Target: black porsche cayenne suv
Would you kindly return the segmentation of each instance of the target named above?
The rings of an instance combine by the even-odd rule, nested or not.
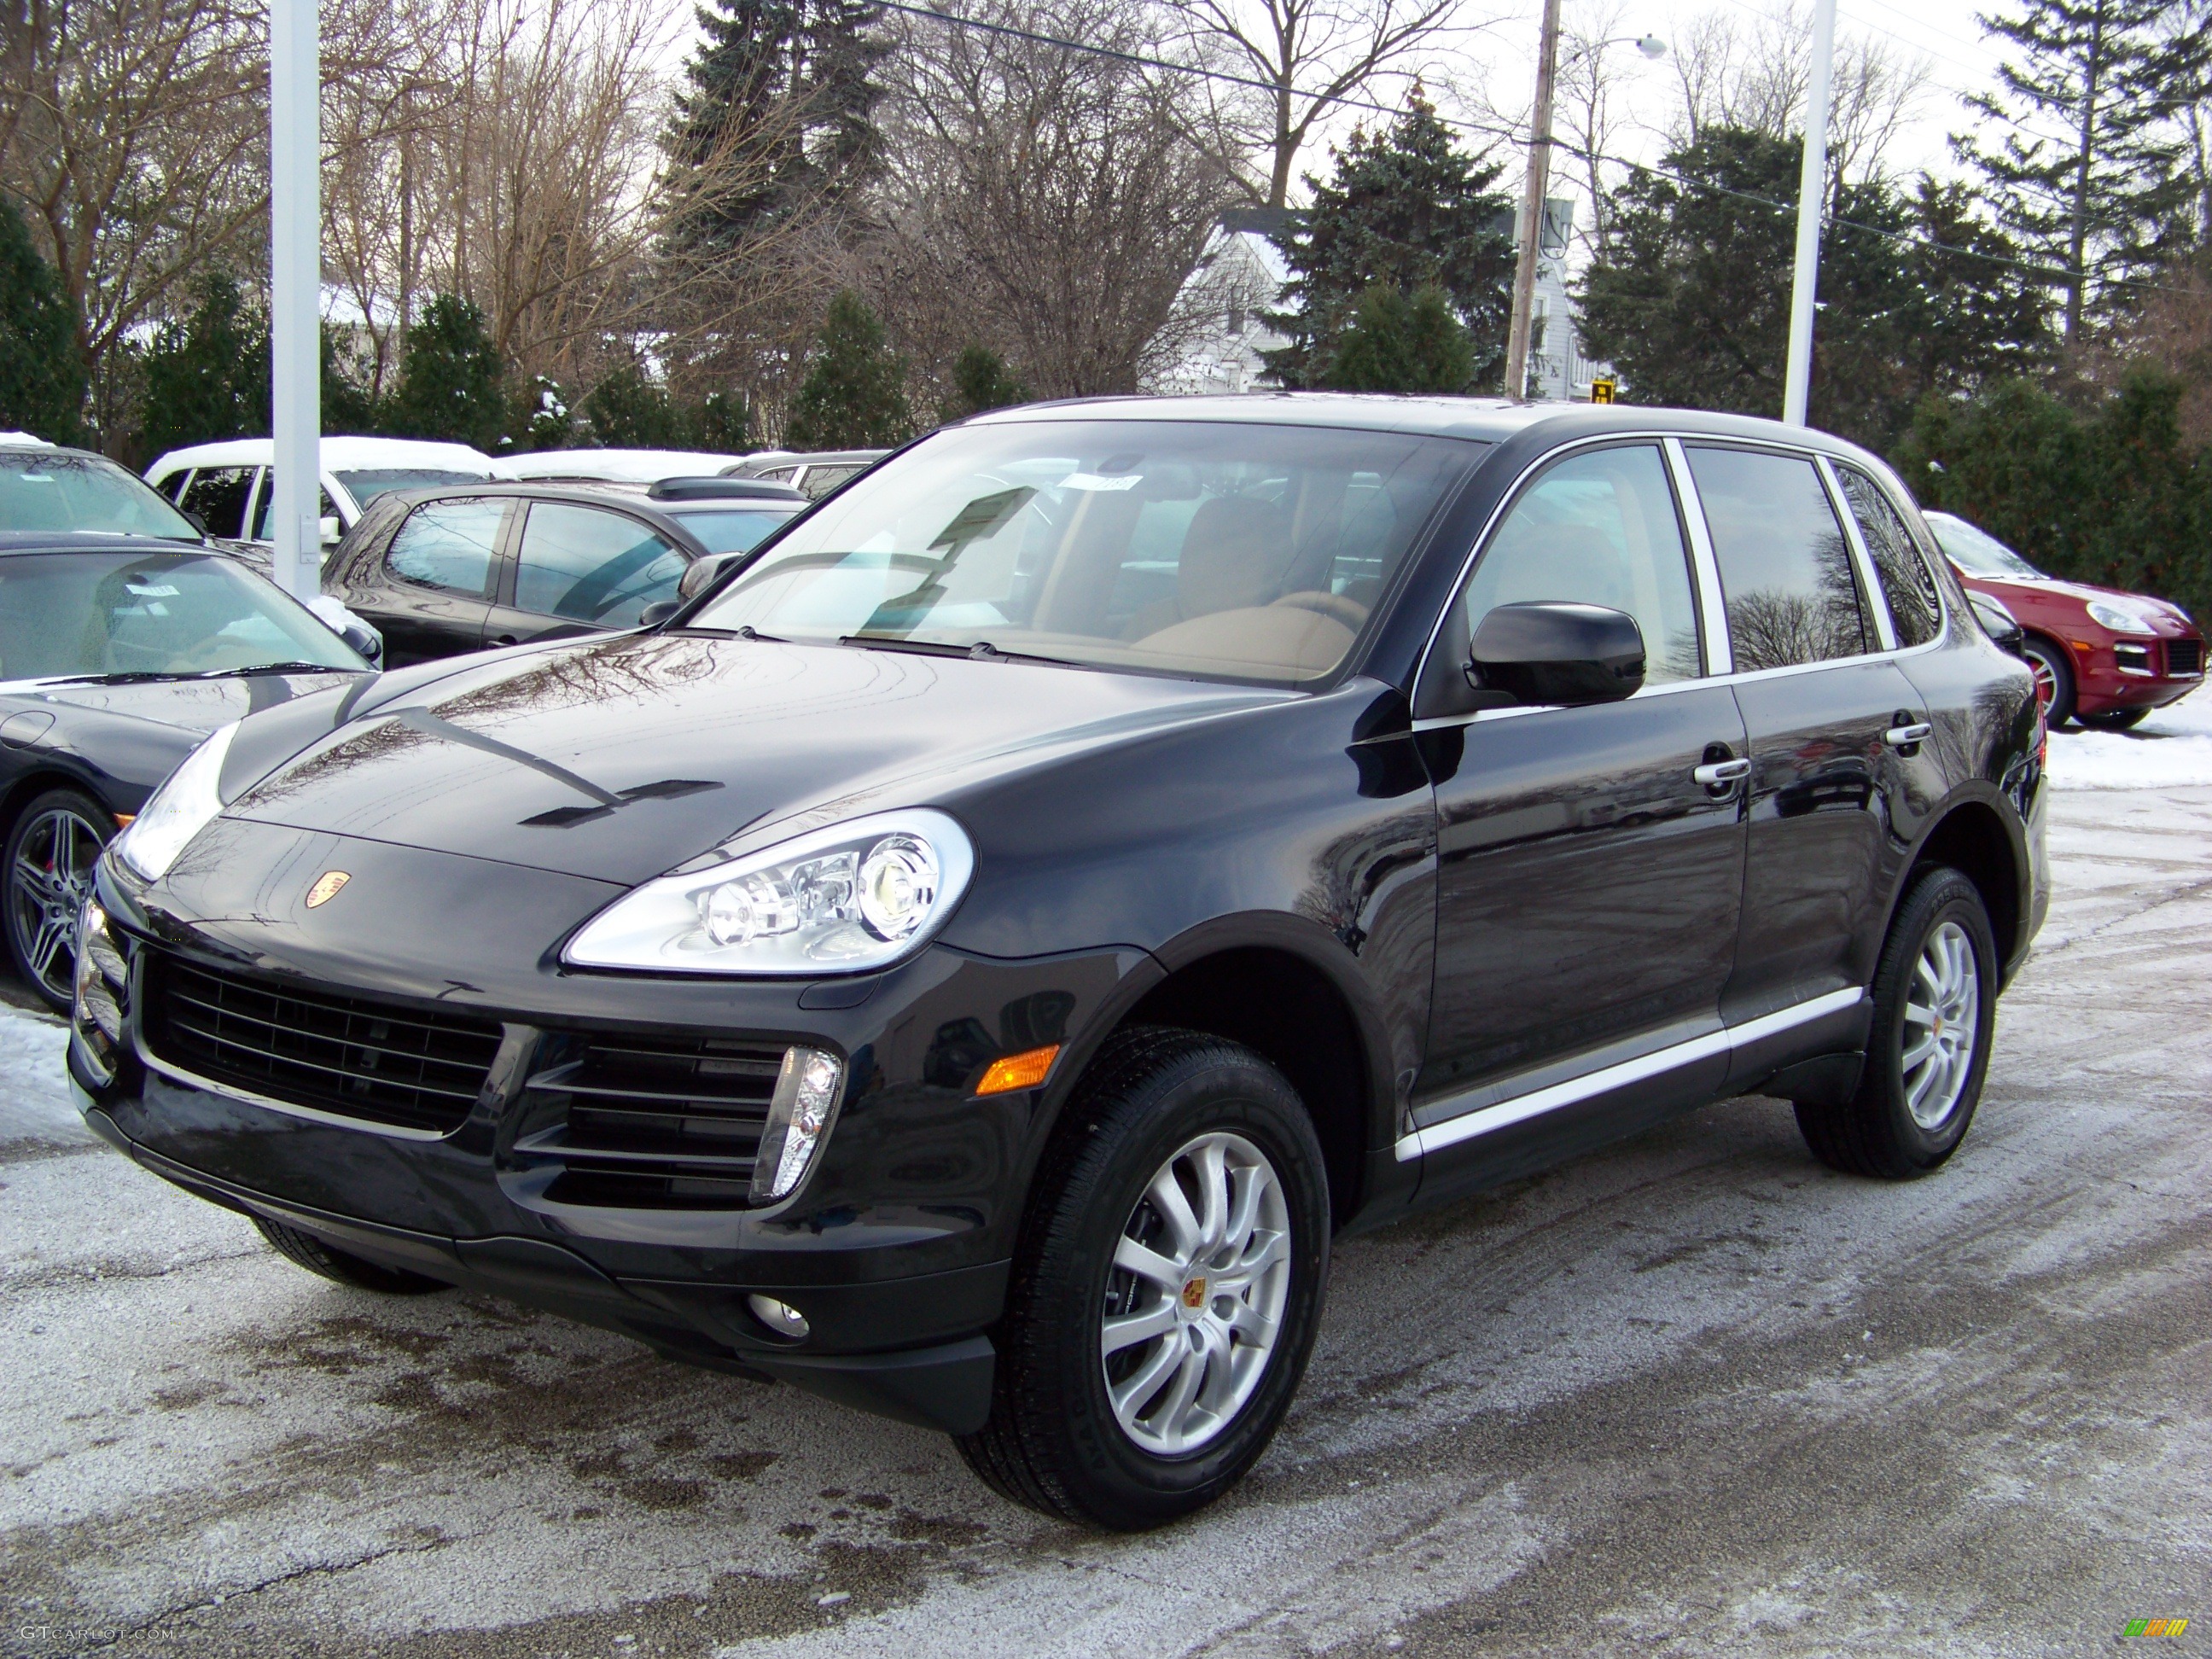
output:
[[[757,556],[663,624],[399,671],[256,713],[200,747],[103,859],[86,915],[69,1063],[93,1127],[155,1173],[251,1218],[298,1263],[356,1285],[489,1290],[630,1334],[668,1357],[796,1385],[953,1434],[980,1476],[1013,1499],[1111,1527],[1145,1527],[1207,1503],[1255,1462],[1283,1415],[1316,1336],[1333,1236],[1452,1200],[1722,1097],[1756,1091],[1791,1101],[1814,1155],[1840,1170],[1896,1179],[1935,1170],[1965,1134],[1989,1060],[1995,1001],[2045,912],[2042,736],[2030,674],[1978,625],[1897,477],[1846,443],[1759,421],[1668,412],[1304,395],[1037,405],[939,431],[786,527]]]

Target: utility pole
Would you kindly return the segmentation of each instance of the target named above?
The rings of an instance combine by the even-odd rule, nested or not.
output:
[[[1814,328],[1820,233],[1825,198],[1826,164],[1836,15],[1836,0],[1815,0],[1812,64],[1808,88],[1786,371],[1784,422],[1802,428],[1807,422]]]
[[[272,570],[280,586],[304,602],[320,592],[319,435],[319,94],[318,0],[270,0],[271,228],[271,370],[273,441]]]
[[[1517,401],[1525,397],[1534,287],[1547,199],[1562,0],[1544,1],[1528,158],[1521,216],[1505,368],[1505,395]]]

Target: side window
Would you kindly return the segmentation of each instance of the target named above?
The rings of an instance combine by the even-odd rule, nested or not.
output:
[[[811,465],[806,468],[798,487],[811,500],[819,500],[863,469],[860,465]]]
[[[634,625],[645,605],[675,597],[686,563],[680,554],[640,523],[622,514],[580,506],[540,502],[531,506],[521,540],[516,571],[514,603],[519,609],[612,629]]]
[[[1813,463],[1804,458],[1757,452],[1692,447],[1686,453],[1711,532],[1727,608],[1735,668],[1749,672],[1856,656],[1872,649],[1875,636],[1866,620],[1845,538]]]
[[[501,500],[468,499],[434,501],[416,508],[395,534],[385,556],[391,573],[412,584],[482,599],[488,595],[495,549],[507,504]]]
[[[1906,647],[1929,643],[1942,631],[1942,609],[1935,580],[1902,518],[1873,480],[1855,468],[1838,465],[1836,471],[1888,604],[1899,645]]]
[[[273,471],[264,478],[262,489],[255,505],[252,538],[258,540],[270,539],[269,524],[274,501],[274,478]],[[337,516],[337,510],[325,489],[319,489],[318,516],[326,518]]]
[[[1548,600],[1583,602],[1626,611],[1638,622],[1646,645],[1646,684],[1696,678],[1700,672],[1699,640],[1686,552],[1664,462],[1656,446],[1638,445],[1595,450],[1571,456],[1551,466],[1522,495],[1479,560],[1467,589],[1462,622],[1471,630],[1493,608],[1508,604]]]
[[[199,515],[210,536],[234,539],[242,538],[245,514],[257,469],[250,466],[199,468],[178,503],[184,510]]]
[[[191,477],[190,470],[186,469],[167,474],[153,485],[159,494],[173,503],[179,501]]]

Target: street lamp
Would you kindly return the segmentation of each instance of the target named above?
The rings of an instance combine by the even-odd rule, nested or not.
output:
[[[1807,424],[1812,354],[1820,214],[1825,189],[1826,158],[1836,13],[1835,0],[1815,0],[1813,53],[1807,100],[1785,380],[1784,422],[1796,427]]]
[[[1522,399],[1526,390],[1527,362],[1532,331],[1534,289],[1540,247],[1541,223],[1547,191],[1554,94],[1557,74],[1561,0],[1546,0],[1541,29],[1535,99],[1520,228],[1506,356],[1505,391],[1510,398]],[[1643,56],[1654,60],[1664,56],[1668,47],[1656,35],[1648,34],[1632,41]],[[1609,40],[1577,46],[1577,53],[1589,53],[1620,41]]]

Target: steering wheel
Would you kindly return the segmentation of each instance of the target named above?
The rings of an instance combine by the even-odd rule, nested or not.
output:
[[[1284,595],[1271,602],[1270,608],[1291,608],[1311,611],[1337,621],[1356,633],[1369,617],[1369,608],[1345,596],[1318,590],[1304,590]]]

